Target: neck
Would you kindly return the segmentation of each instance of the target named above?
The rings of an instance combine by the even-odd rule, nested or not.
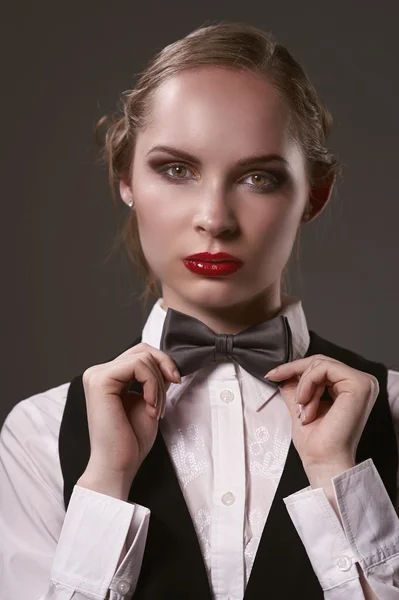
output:
[[[237,304],[226,306],[197,305],[189,302],[182,298],[178,298],[164,289],[163,294],[162,308],[165,310],[171,308],[191,316],[201,321],[211,329],[214,333],[221,334],[236,334],[252,326],[274,317],[282,310],[282,301],[280,289],[272,291],[268,290],[260,295]]]

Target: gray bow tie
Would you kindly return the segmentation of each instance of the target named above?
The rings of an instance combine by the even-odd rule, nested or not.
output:
[[[216,334],[198,319],[172,309],[168,309],[163,328],[161,339],[160,349],[172,357],[182,377],[213,363],[235,360],[248,372],[260,380],[265,381],[264,377],[267,372],[281,364],[292,360],[292,354],[291,331],[286,317],[280,316],[251,327],[238,334]]]

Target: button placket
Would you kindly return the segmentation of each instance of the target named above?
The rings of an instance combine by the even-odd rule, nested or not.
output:
[[[231,506],[235,501],[235,496],[232,492],[228,492],[224,494],[223,495],[221,498],[222,503],[226,506]]]
[[[214,504],[212,521],[211,542],[212,551],[211,568],[216,578],[220,597],[244,597],[244,574],[242,560],[242,534],[244,523],[245,497],[245,469],[244,428],[241,392],[233,364],[227,364],[218,369],[218,380],[211,383],[212,436],[214,467],[214,487],[213,494]],[[221,568],[218,557],[223,554],[228,558]]]
[[[224,389],[220,394],[220,398],[224,403],[228,404],[234,400],[234,393],[229,389]]]

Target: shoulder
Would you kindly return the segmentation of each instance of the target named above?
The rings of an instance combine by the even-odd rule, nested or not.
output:
[[[32,431],[39,433],[40,430],[45,430],[57,436],[62,418],[70,383],[64,383],[64,384],[36,394],[17,403],[8,415],[3,426],[3,430],[22,430],[27,434]]]
[[[386,385],[389,404],[397,436],[399,440],[399,371],[388,370],[386,366],[381,363],[369,360],[361,355],[350,350],[339,346],[321,337],[314,332],[310,332],[310,338],[309,355],[319,353],[335,358],[354,368],[373,374],[379,379],[380,384]]]
[[[317,354],[323,354],[340,361],[356,369],[367,372],[377,377],[380,383],[385,387],[387,380],[387,367],[382,363],[370,360],[363,356],[353,351],[338,345],[323,338],[311,330],[310,335],[310,343],[308,351],[308,355]]]
[[[58,440],[61,422],[69,387],[69,382],[35,395],[18,402],[8,415],[0,432],[0,471],[4,471],[14,481],[23,481],[25,486],[28,479],[36,482],[35,485],[44,485],[46,489],[51,490],[58,500],[62,501],[62,477],[60,467],[58,449]]]

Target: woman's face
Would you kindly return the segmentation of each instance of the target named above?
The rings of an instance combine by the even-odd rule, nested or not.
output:
[[[271,83],[256,74],[214,67],[203,67],[182,73],[167,80],[157,89],[149,123],[138,135],[133,161],[132,180],[121,184],[121,194],[125,201],[134,200],[143,252],[151,268],[162,284],[164,305],[193,314],[197,307],[210,310],[225,309],[247,305],[256,299],[279,298],[282,271],[288,260],[309,195],[309,189],[303,152],[288,132],[289,111]],[[199,272],[193,272],[184,258],[202,252],[214,253],[223,252],[228,253],[241,261],[241,267],[233,272],[218,266]]]

